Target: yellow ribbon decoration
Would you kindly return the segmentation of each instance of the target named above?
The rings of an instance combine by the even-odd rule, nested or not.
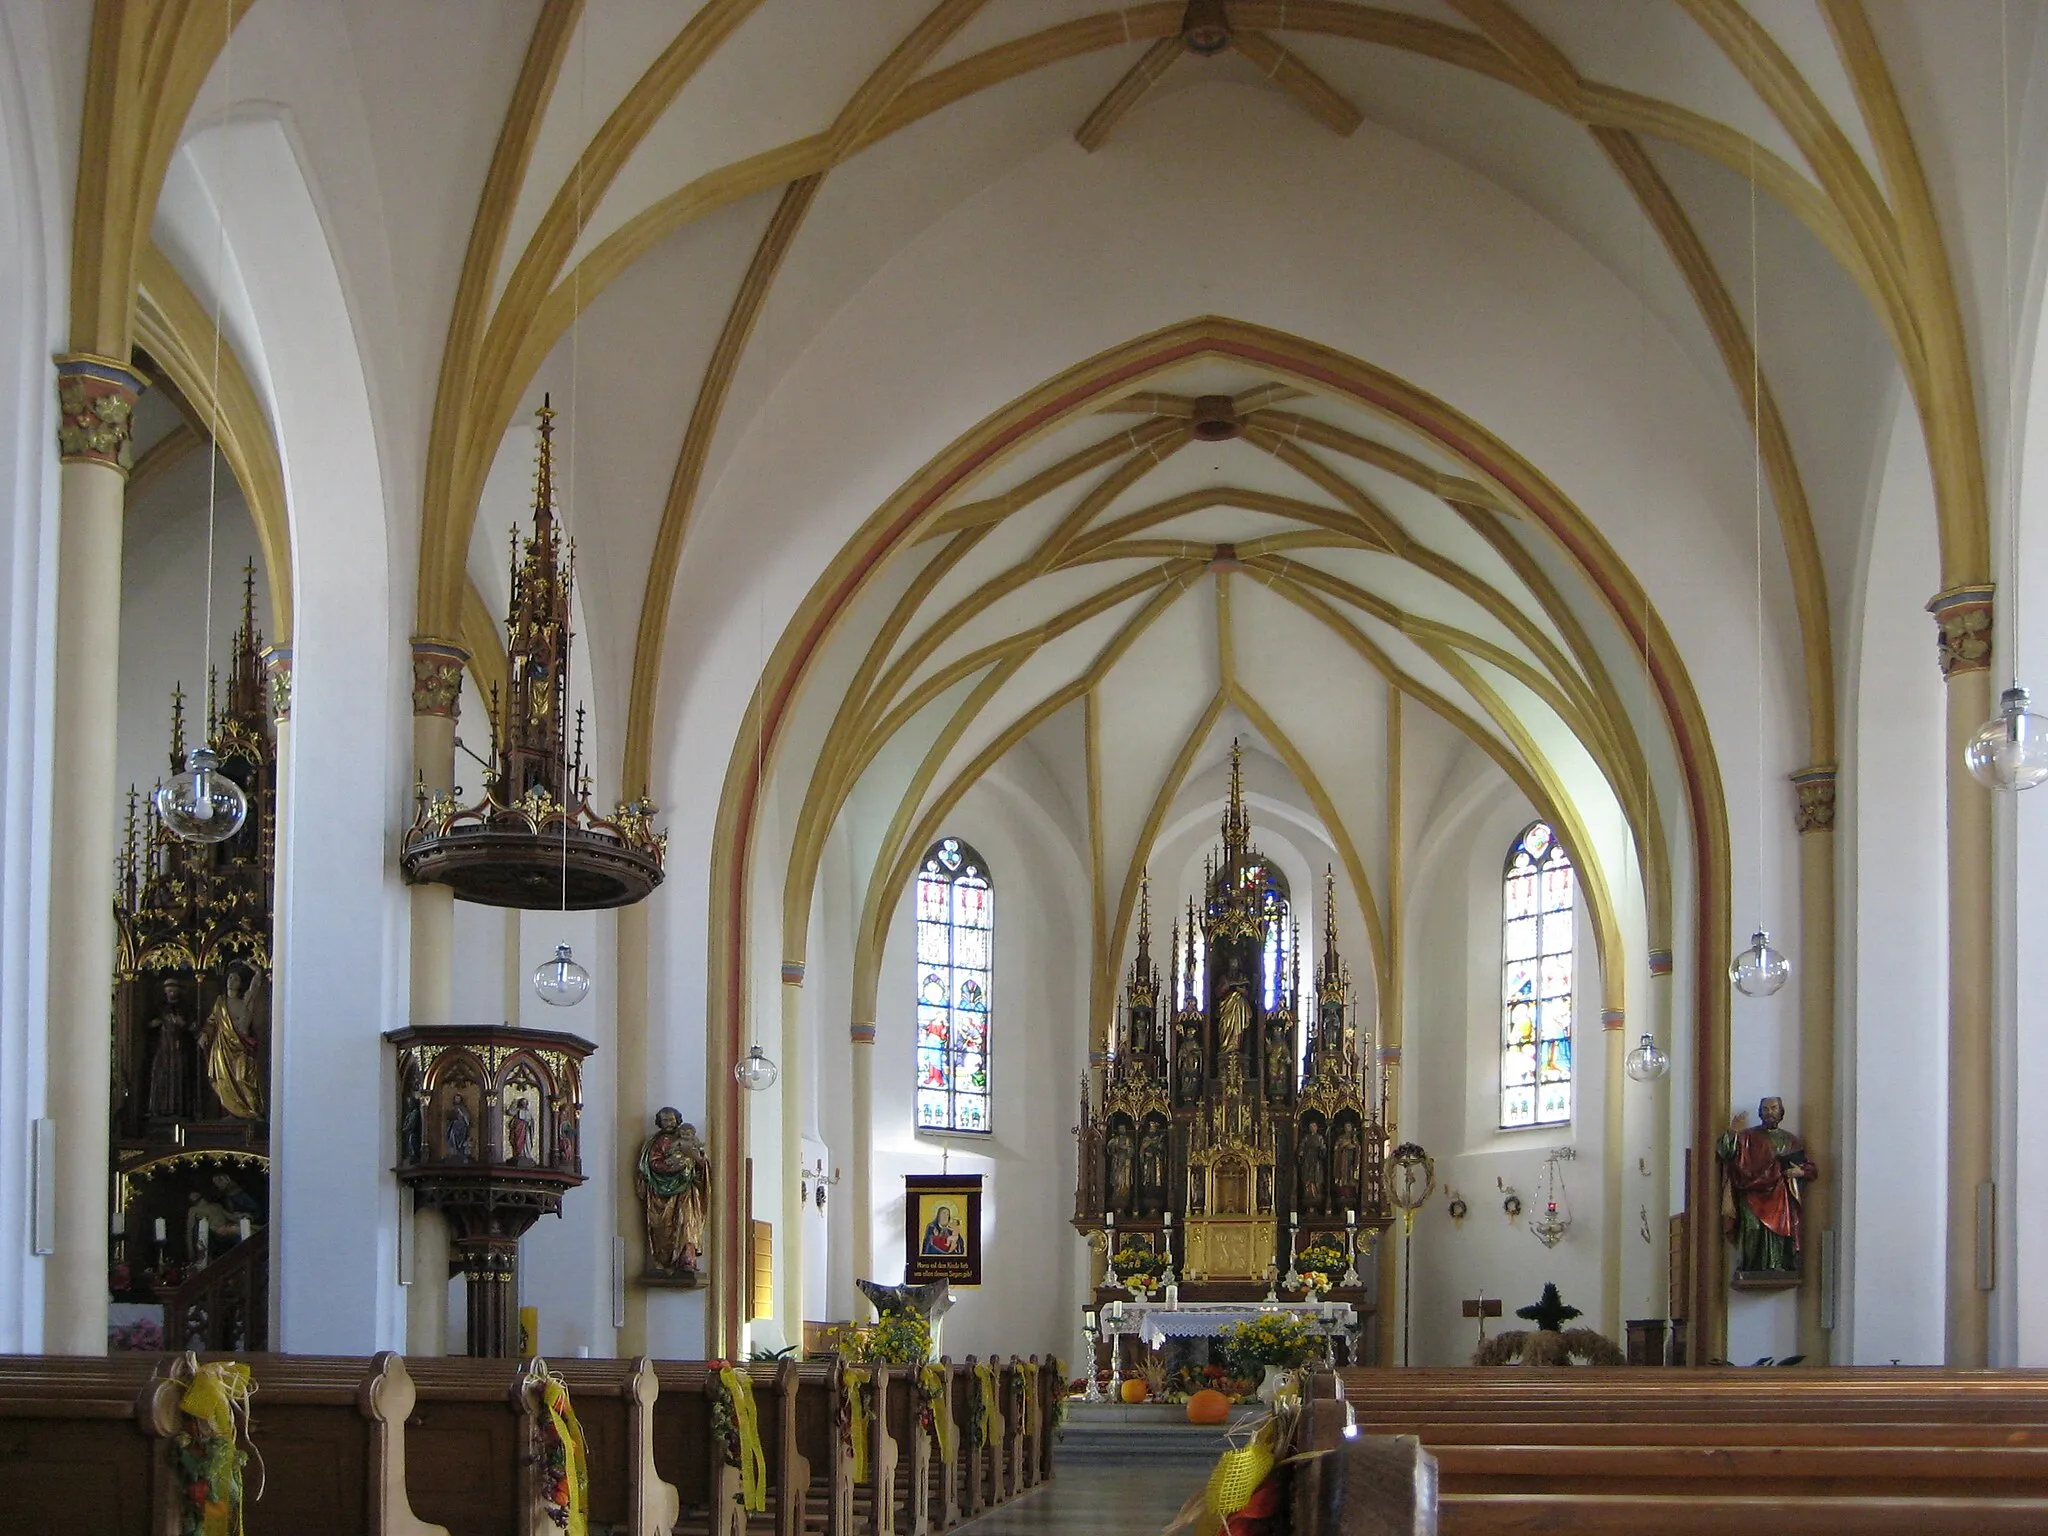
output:
[[[850,1402],[850,1422],[853,1445],[853,1474],[856,1484],[867,1481],[869,1456],[868,1411],[861,1389],[869,1380],[869,1372],[862,1368],[848,1368],[842,1372],[842,1382]]]
[[[720,1373],[731,1403],[740,1441],[740,1467],[743,1507],[750,1513],[764,1513],[766,1509],[766,1460],[759,1433],[757,1411],[749,1374],[741,1367],[727,1366]]]
[[[933,1363],[923,1367],[920,1376],[921,1384],[931,1403],[933,1435],[942,1462],[954,1462],[957,1456],[957,1426],[953,1418],[950,1405],[950,1370],[945,1364]]]
[[[588,1536],[589,1500],[587,1456],[584,1436],[572,1405],[567,1384],[536,1357],[529,1367],[529,1381],[540,1386],[541,1411],[562,1447],[565,1465],[560,1487],[543,1489],[543,1497],[564,1511],[566,1536]],[[548,1470],[544,1463],[542,1470],[544,1478]]]
[[[999,1397],[995,1373],[991,1366],[983,1364],[974,1367],[981,1400],[981,1444],[985,1445],[993,1442],[996,1423],[1000,1416]]]
[[[192,1376],[179,1401],[180,1414],[202,1426],[202,1434],[182,1433],[180,1439],[189,1457],[205,1464],[201,1478],[185,1477],[185,1488],[204,1487],[203,1501],[197,1505],[195,1536],[241,1536],[243,1529],[243,1484],[241,1470],[245,1457],[237,1443],[234,1419],[238,1408],[246,1418],[252,1387],[249,1366],[238,1362],[194,1363]]]

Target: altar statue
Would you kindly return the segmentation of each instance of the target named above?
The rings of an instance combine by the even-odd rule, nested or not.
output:
[[[1273,1019],[1268,1021],[1265,1054],[1266,1095],[1269,1099],[1283,1100],[1292,1086],[1293,1055],[1291,1033],[1282,1020]]]
[[[1331,1146],[1332,1190],[1336,1204],[1348,1208],[1356,1208],[1360,1202],[1360,1178],[1362,1154],[1362,1142],[1359,1127],[1355,1122],[1346,1120],[1338,1128]]]
[[[1298,1186],[1301,1197],[1301,1209],[1319,1215],[1327,1209],[1327,1185],[1328,1143],[1319,1121],[1311,1119],[1302,1134],[1298,1152]]]
[[[1176,1059],[1179,1075],[1179,1096],[1183,1103],[1197,1103],[1201,1097],[1204,1064],[1200,1021],[1195,1019],[1187,1019],[1181,1025]]]
[[[1253,1012],[1246,984],[1239,982],[1232,986],[1218,1007],[1217,1022],[1219,1045],[1219,1060],[1228,1059],[1240,1051],[1246,1034],[1252,1023]]]
[[[1109,1198],[1110,1209],[1120,1211],[1132,1211],[1133,1178],[1135,1153],[1128,1124],[1119,1124],[1111,1130],[1108,1140]]]
[[[192,1114],[191,1065],[193,1022],[185,1011],[185,983],[179,975],[166,976],[162,984],[162,1006],[157,1016],[148,1021],[146,1028],[154,1038],[148,1075],[147,1114],[152,1118],[187,1119]]]
[[[1747,1112],[1739,1112],[1715,1144],[1722,1174],[1721,1214],[1724,1237],[1738,1248],[1737,1273],[1797,1274],[1803,1238],[1800,1182],[1819,1176],[1799,1137],[1781,1128],[1784,1109],[1781,1097],[1766,1097],[1758,1104],[1759,1127],[1747,1127]]]
[[[661,1275],[693,1275],[699,1270],[707,1209],[709,1173],[708,1160],[694,1127],[681,1121],[679,1110],[665,1106],[656,1113],[654,1132],[642,1145],[634,1179],[644,1207],[649,1268]]]
[[[1141,1208],[1149,1214],[1164,1209],[1167,1172],[1167,1133],[1165,1125],[1155,1120],[1148,1122],[1141,1133],[1138,1158],[1138,1194]]]
[[[227,971],[224,995],[217,999],[210,1014],[204,1036],[205,1068],[214,1093],[227,1115],[242,1120],[260,1120],[264,1113],[264,1094],[258,1065],[261,1028],[267,1016],[267,999],[256,973],[246,966],[236,964]]]

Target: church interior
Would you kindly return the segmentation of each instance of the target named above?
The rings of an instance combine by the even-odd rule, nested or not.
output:
[[[1258,1380],[1224,1366],[1260,1319],[1300,1324],[1324,1367],[1297,1411],[1302,1432],[1416,1433],[1442,1470],[1445,1531],[1513,1525],[1543,1499],[1649,1498],[1582,1530],[1713,1530],[1714,1499],[1773,1493],[1790,1530],[2048,1529],[2048,10],[2039,0],[0,0],[0,1418],[37,1423],[48,1401],[179,1387],[188,1419],[206,1361],[257,1361],[222,1416],[380,1402],[363,1456],[534,1387],[522,1420],[653,1440],[619,1455],[618,1512],[586,1530],[1159,1530],[1208,1463],[1160,1472],[1164,1515],[1088,1516],[1087,1479],[1220,1383],[1242,1414]],[[1587,1395],[1585,1412],[1728,1446],[1724,1463],[1524,1484],[1461,1414],[1524,1425],[1579,1409],[1530,1405],[1537,1377]],[[1744,1441],[1653,1428],[1758,1409],[1848,1437],[1793,1442],[1835,1469],[1739,1461]],[[512,1529],[421,1491],[440,1441],[360,1528]],[[1990,1455],[1971,1423],[2037,1425],[1991,1488],[1895,1459],[1905,1448]],[[710,1458],[709,1492],[656,1468],[666,1433],[739,1448]],[[995,1470],[954,1476],[953,1399]],[[961,1375],[883,1350],[892,1318]]]

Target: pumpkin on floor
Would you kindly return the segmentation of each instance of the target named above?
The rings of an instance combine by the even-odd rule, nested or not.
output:
[[[1148,1384],[1141,1378],[1132,1378],[1124,1381],[1119,1389],[1121,1400],[1127,1404],[1143,1404],[1149,1396]]]
[[[1225,1423],[1230,1413],[1230,1400],[1220,1391],[1205,1388],[1197,1391],[1187,1399],[1186,1414],[1189,1423],[1199,1425],[1215,1425]]]

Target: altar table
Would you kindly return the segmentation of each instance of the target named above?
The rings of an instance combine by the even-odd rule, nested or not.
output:
[[[1167,1338],[1219,1337],[1230,1326],[1266,1315],[1290,1315],[1304,1318],[1320,1333],[1329,1338],[1348,1337],[1358,1329],[1358,1315],[1352,1304],[1340,1302],[1238,1302],[1182,1303],[1176,1306],[1155,1302],[1106,1303],[1098,1312],[1098,1324],[1104,1340],[1112,1343],[1121,1336],[1134,1337],[1151,1350],[1162,1347]]]

